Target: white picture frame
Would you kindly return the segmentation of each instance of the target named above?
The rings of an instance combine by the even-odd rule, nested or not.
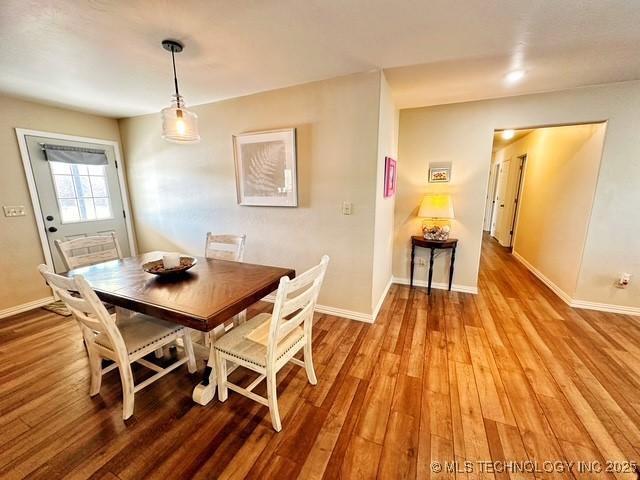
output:
[[[236,178],[237,201],[240,206],[267,206],[298,207],[297,179],[296,131],[295,127],[276,130],[244,133],[233,136],[233,143]]]

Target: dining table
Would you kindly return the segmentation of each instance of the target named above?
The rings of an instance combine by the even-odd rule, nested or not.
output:
[[[203,332],[210,336],[208,361],[201,381],[193,390],[192,397],[198,404],[205,405],[211,401],[215,393],[216,383],[214,369],[215,359],[213,344],[217,337],[224,333],[225,325],[235,316],[277,289],[281,277],[295,278],[295,269],[197,257],[194,266],[187,271],[175,275],[161,276],[148,273],[142,268],[145,263],[161,259],[167,252],[153,251],[133,256],[70,270],[66,276],[82,275],[89,283],[102,301],[123,309],[145,314]]]

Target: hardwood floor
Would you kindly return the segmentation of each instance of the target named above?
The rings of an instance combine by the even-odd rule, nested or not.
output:
[[[134,417],[125,423],[121,418],[121,393],[117,371],[105,375],[100,396],[88,397],[89,372],[79,330],[72,319],[38,310],[0,321],[0,476],[4,478],[241,478],[293,478],[318,479],[353,478],[509,478],[509,470],[525,468],[510,478],[535,478],[530,469],[538,467],[537,478],[636,478],[619,472],[579,473],[580,465],[552,464],[544,462],[588,462],[591,468],[626,469],[626,463],[640,458],[640,318],[569,308],[496,243],[485,238],[481,264],[478,296],[434,290],[429,299],[424,289],[393,285],[377,323],[370,325],[319,314],[313,335],[318,386],[310,386],[301,367],[286,367],[278,377],[283,430],[279,435],[272,430],[267,408],[231,392],[228,402],[201,407],[191,402],[190,393],[198,378],[181,368],[137,394]],[[460,473],[447,472],[445,462],[455,462]]]

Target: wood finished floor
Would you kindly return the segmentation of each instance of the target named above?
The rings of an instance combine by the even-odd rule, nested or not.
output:
[[[493,478],[494,474],[480,474],[487,461],[537,462],[541,470],[545,461],[638,461],[640,449],[640,318],[570,309],[495,242],[484,239],[478,295],[434,291],[429,299],[424,290],[393,285],[376,324],[370,325],[319,314],[314,331],[314,353],[319,385],[308,385],[303,368],[286,367],[278,377],[283,429],[278,435],[272,430],[267,409],[232,392],[224,405],[215,400],[207,407],[194,406],[189,395],[198,378],[182,367],[136,395],[135,416],[125,423],[121,420],[121,392],[117,371],[106,375],[99,397],[88,397],[88,367],[79,331],[73,320],[38,310],[0,321],[0,477],[137,479],[144,478],[294,478],[317,479],[354,478],[454,478],[454,473],[432,473],[431,462],[468,461],[473,472],[457,473],[456,478]],[[611,473],[579,475],[576,468],[549,478],[614,478]],[[511,478],[534,478],[526,472]],[[494,478],[509,478],[504,472]]]

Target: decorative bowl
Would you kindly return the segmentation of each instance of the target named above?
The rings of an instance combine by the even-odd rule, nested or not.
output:
[[[142,265],[143,270],[148,273],[161,276],[173,275],[185,272],[194,266],[197,262],[197,258],[186,256],[180,256],[180,266],[175,268],[167,269],[164,268],[164,264],[162,259],[149,262]]]

